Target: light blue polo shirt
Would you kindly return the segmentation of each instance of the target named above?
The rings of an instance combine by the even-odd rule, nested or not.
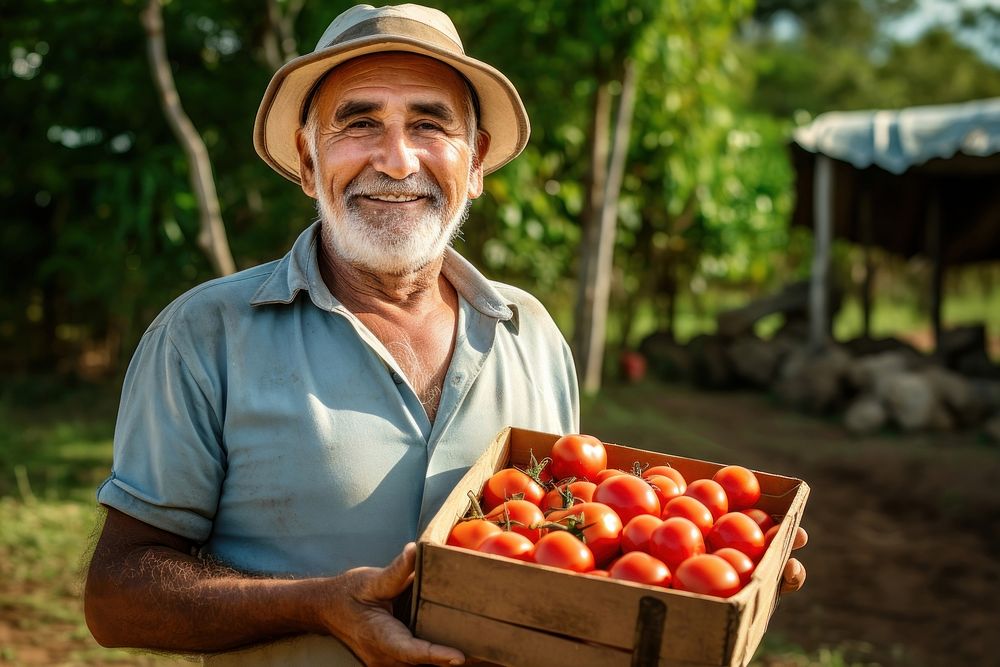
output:
[[[317,258],[318,222],[303,232],[283,259],[200,285],[177,299],[156,318],[144,335],[127,372],[115,434],[113,472],[98,490],[99,501],[145,522],[204,544],[203,552],[243,571],[299,576],[331,575],[361,565],[384,566],[420,531],[464,473],[503,427],[511,425],[556,433],[578,432],[578,394],[574,365],[565,340],[539,301],[519,289],[489,281],[450,248],[441,271],[460,295],[457,335],[435,422],[431,423],[397,363],[375,336],[333,296],[321,278]]]

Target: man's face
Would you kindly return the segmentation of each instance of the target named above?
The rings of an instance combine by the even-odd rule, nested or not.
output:
[[[402,53],[365,56],[343,63],[328,76],[312,101],[311,122],[297,135],[303,191],[317,198],[327,248],[342,259],[374,273],[398,275],[419,269],[439,257],[462,221],[469,201],[482,193],[482,167],[470,142],[469,91],[457,72],[442,63],[426,57]],[[488,145],[486,134],[478,132],[480,155]]]

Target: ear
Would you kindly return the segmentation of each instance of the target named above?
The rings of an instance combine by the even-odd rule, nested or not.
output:
[[[316,199],[315,169],[304,128],[300,127],[296,132],[295,136],[296,146],[299,156],[299,166],[300,184],[304,194]]]
[[[490,136],[485,130],[478,130],[476,140],[476,157],[473,162],[468,187],[468,195],[470,199],[478,198],[482,193],[484,189],[484,172],[482,158],[487,152],[490,144]]]

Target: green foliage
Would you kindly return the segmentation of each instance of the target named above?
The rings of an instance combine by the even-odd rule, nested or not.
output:
[[[914,6],[913,0],[881,0],[874,2],[847,0],[838,3],[786,0],[761,0],[758,4],[759,19],[772,20],[776,12],[789,8],[798,9],[795,15],[797,33],[781,40],[768,31],[769,24],[760,24],[748,38],[753,50],[757,75],[753,103],[755,107],[787,118],[803,110],[812,115],[825,111],[839,109],[896,108],[915,105],[957,102],[1000,95],[1000,68],[986,61],[970,47],[959,42],[953,29],[937,26],[910,43],[892,42],[880,28],[886,21],[898,18]],[[967,24],[978,27],[980,15],[985,21],[993,12],[984,5],[977,11],[969,10],[965,15]]]
[[[696,299],[698,290],[723,283],[761,290],[807,271],[808,238],[788,232],[792,176],[784,147],[793,123],[829,109],[944,102],[1000,94],[1000,72],[944,30],[931,31],[912,44],[892,44],[879,26],[914,6],[912,0],[758,0],[659,0],[493,0],[487,3],[435,0],[455,20],[469,53],[495,65],[518,86],[532,120],[532,140],[522,157],[490,178],[457,244],[460,250],[492,276],[536,291],[557,314],[571,312],[582,218],[587,212],[595,92],[608,81],[616,99],[625,58],[637,64],[639,91],[621,199],[612,307],[623,324],[612,331],[618,341],[663,324],[673,293]],[[73,370],[88,367],[119,372],[146,325],[172,298],[211,276],[211,268],[197,245],[198,221],[186,160],[165,121],[149,76],[138,0],[123,0],[95,5],[67,0],[5,5],[0,45],[0,88],[8,121],[0,127],[0,193],[5,203],[0,245],[8,296],[0,305],[0,368]],[[166,45],[183,105],[208,146],[232,250],[240,269],[279,257],[315,215],[311,200],[257,159],[250,140],[254,114],[272,69],[264,55],[269,28],[263,7],[233,0],[165,3]],[[351,1],[306,4],[295,25],[299,53],[309,51],[332,18]],[[987,10],[965,15],[962,30],[988,30],[994,15]],[[798,32],[780,40],[770,29],[776,16],[792,16]]]
[[[69,1],[25,4],[5,11],[0,50],[11,57],[0,68],[0,89],[10,121],[0,129],[5,146],[17,147],[0,155],[0,194],[6,202],[0,259],[8,268],[8,288],[15,298],[4,302],[0,338],[18,350],[0,363],[47,367],[97,341],[108,342],[116,363],[127,359],[138,336],[159,309],[190,286],[211,277],[210,267],[196,244],[198,221],[184,157],[167,126],[152,85],[145,54],[145,38],[138,19],[139,3],[124,0],[99,7]],[[165,9],[168,48],[182,102],[208,144],[234,252],[243,267],[275,257],[313,216],[308,203],[255,157],[250,140],[253,115],[270,74],[254,52],[260,17],[248,15],[242,3],[173,3]]]

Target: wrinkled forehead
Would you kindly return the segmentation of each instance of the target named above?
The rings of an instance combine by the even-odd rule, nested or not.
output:
[[[479,114],[478,101],[469,83],[457,70],[438,60],[423,55],[401,52],[392,52],[360,56],[340,64],[325,74],[317,84],[304,105],[303,123],[312,104],[317,104],[325,112],[331,111],[337,104],[348,99],[387,94],[419,94],[452,104],[459,113],[472,105],[478,121]]]

